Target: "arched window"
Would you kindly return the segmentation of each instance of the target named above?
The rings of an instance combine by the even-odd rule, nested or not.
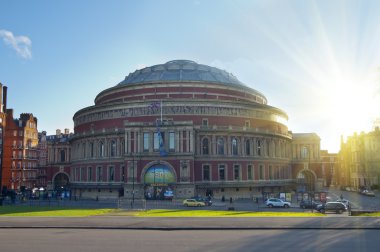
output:
[[[302,158],[306,159],[309,155],[308,151],[308,147],[306,146],[305,145],[302,149]]]
[[[75,151],[75,155],[77,159],[80,159],[81,150],[80,147],[80,143],[78,143]]]
[[[94,157],[94,144],[92,141],[90,144],[90,157]]]
[[[112,157],[116,156],[116,142],[115,140],[111,140],[110,145],[110,156]]]
[[[65,150],[60,150],[60,162],[65,162]]]
[[[208,138],[204,138],[202,142],[202,154],[205,155],[209,155],[209,142]]]
[[[217,154],[220,155],[224,155],[224,139],[220,137],[219,139],[218,137],[217,144]]]
[[[103,142],[99,142],[99,157],[104,157],[104,143]]]
[[[251,155],[251,153],[250,148],[251,150],[250,145],[250,140],[249,139],[245,141],[245,145],[246,155]]]
[[[122,156],[125,152],[124,145],[124,140],[121,140],[120,143],[120,153]]]
[[[232,151],[232,155],[238,155],[238,142],[236,138],[233,138],[231,142],[232,148],[231,147]]]
[[[84,142],[82,145],[82,158],[85,158],[86,156],[86,145]]]
[[[260,156],[261,156],[262,141],[261,140],[257,140],[256,144],[257,143],[256,147],[257,149],[257,155]]]
[[[271,156],[276,157],[277,157],[278,150],[277,146],[277,142],[273,141],[271,141]]]

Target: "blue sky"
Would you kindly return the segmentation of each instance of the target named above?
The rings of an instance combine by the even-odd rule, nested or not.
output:
[[[267,0],[263,1],[245,0],[224,1],[220,0],[158,1],[97,0],[65,1],[14,1],[0,1],[0,82],[8,86],[8,108],[13,108],[17,118],[20,113],[33,113],[38,119],[38,129],[54,134],[56,129],[73,128],[72,116],[80,109],[94,104],[94,98],[101,91],[115,85],[136,69],[177,59],[186,59],[218,67],[234,74],[241,82],[265,94],[269,104],[284,110],[289,116],[288,129],[296,133],[315,132],[321,137],[321,147],[332,152],[339,151],[340,135],[351,135],[355,132],[371,131],[374,118],[380,117],[380,27],[380,1],[370,0],[357,1],[321,0],[315,1]]]

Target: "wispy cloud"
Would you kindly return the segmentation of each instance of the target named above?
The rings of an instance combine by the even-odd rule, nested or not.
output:
[[[25,59],[30,59],[32,58],[31,47],[32,43],[30,39],[26,36],[16,36],[10,31],[4,30],[0,30],[0,38],[2,38],[5,44],[9,46],[14,49],[19,56]]]
[[[142,63],[138,64],[137,63],[136,69],[139,70],[144,68],[148,66],[147,65]]]

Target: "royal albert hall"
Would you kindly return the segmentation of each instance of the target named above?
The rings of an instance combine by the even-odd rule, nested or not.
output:
[[[174,60],[166,63],[143,68],[130,74],[118,84],[101,92],[96,96],[94,105],[79,110],[74,116],[74,134],[70,141],[71,151],[70,183],[72,195],[85,198],[122,196],[128,198],[164,199],[173,197],[180,199],[196,195],[205,196],[209,195],[215,198],[251,198],[266,193],[289,192],[294,186],[291,161],[292,155],[292,136],[287,127],[287,114],[280,109],[268,105],[266,97],[258,91],[249,87],[224,70],[187,60]]]

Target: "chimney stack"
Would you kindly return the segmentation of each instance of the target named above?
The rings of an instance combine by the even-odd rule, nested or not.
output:
[[[0,113],[3,112],[3,104],[2,100],[3,92],[3,86],[1,82],[0,84]]]
[[[4,86],[3,89],[3,111],[6,112],[7,106],[7,86]]]

